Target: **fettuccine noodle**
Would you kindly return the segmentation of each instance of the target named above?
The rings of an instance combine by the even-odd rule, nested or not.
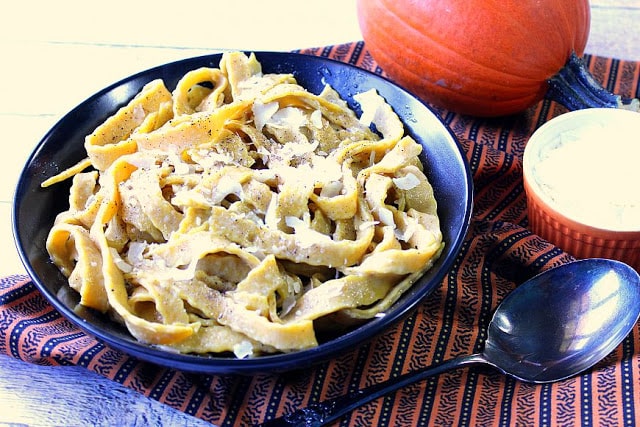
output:
[[[85,138],[87,159],[43,183],[44,187],[72,177],[68,210],[58,215],[47,239],[48,254],[80,296],[80,304],[115,316],[138,341],[185,353],[234,353],[238,358],[317,347],[317,329],[354,324],[384,313],[440,255],[443,245],[433,192],[418,158],[422,147],[407,135],[397,115],[374,90],[354,96],[363,111],[359,118],[329,85],[318,96],[307,91],[289,74],[264,74],[254,55],[233,52],[224,54],[218,68],[201,68],[186,73],[171,93],[160,79],[148,83],[138,95]]]

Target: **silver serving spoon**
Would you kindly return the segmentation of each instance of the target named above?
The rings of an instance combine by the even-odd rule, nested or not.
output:
[[[505,298],[496,310],[490,323],[484,349],[481,353],[459,357],[390,379],[350,394],[309,406],[279,418],[265,422],[262,426],[321,426],[336,420],[343,415],[366,403],[402,387],[454,368],[472,365],[488,365],[519,380],[532,383],[548,383],[571,377],[591,367],[610,353],[630,332],[640,316],[640,275],[625,263],[605,259],[587,259],[566,264],[543,272],[518,287]]]

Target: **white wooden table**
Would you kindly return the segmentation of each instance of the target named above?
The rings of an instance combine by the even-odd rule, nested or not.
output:
[[[299,0],[246,0],[241,2],[191,0],[172,10],[157,2],[113,0],[99,3],[80,1],[25,1],[4,6],[4,19],[0,29],[0,50],[3,64],[0,68],[0,119],[5,157],[11,153],[0,170],[0,274],[4,276],[24,272],[12,243],[10,215],[14,186],[24,161],[44,133],[70,109],[103,87],[131,74],[166,62],[228,49],[285,51],[292,49],[354,41],[361,39],[355,12],[355,0],[324,0],[320,2],[303,2]],[[199,425],[199,421],[81,368],[71,367],[39,367],[0,355],[0,425]],[[640,0],[592,0],[592,28],[587,53],[640,61]]]

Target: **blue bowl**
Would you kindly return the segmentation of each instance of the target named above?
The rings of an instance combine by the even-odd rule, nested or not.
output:
[[[69,184],[59,184],[46,188],[40,186],[42,181],[86,157],[83,138],[137,94],[145,84],[154,79],[162,78],[170,91],[187,71],[203,66],[217,67],[222,54],[191,58],[156,67],[121,80],[90,97],[67,114],[38,143],[25,165],[16,188],[12,216],[14,237],[22,262],[35,285],[58,311],[81,329],[105,343],[139,359],[176,369],[207,374],[237,373],[248,374],[297,369],[330,359],[367,341],[408,315],[440,284],[454,262],[468,229],[472,208],[472,179],[467,161],[456,138],[434,112],[413,95],[380,76],[347,64],[324,58],[293,53],[255,52],[264,70],[269,73],[292,73],[300,84],[313,93],[319,93],[328,83],[359,113],[358,104],[353,101],[353,95],[375,88],[393,108],[403,122],[407,133],[423,146],[422,158],[427,176],[434,188],[445,245],[441,258],[381,317],[375,318],[357,327],[326,338],[315,348],[289,353],[268,355],[245,359],[213,355],[175,354],[137,342],[124,327],[89,309],[75,310],[78,299],[73,292],[64,292],[68,287],[66,279],[50,260],[45,246],[46,238],[57,213],[67,209]]]

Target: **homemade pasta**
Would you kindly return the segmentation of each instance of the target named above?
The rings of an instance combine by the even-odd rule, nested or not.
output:
[[[318,328],[339,328],[383,314],[439,256],[443,245],[433,192],[418,157],[422,147],[404,132],[403,124],[375,89],[353,97],[363,110],[359,118],[329,85],[319,94],[311,94],[289,74],[265,74],[255,56],[234,52],[224,54],[218,68],[200,68],[186,73],[171,93],[160,79],[148,83],[139,94],[85,138],[87,159],[41,184],[47,186],[72,178],[68,210],[59,214],[47,238],[47,251],[80,298],[80,304],[113,315],[138,341],[185,353],[233,353],[240,358],[275,352],[288,352],[317,346]]]

